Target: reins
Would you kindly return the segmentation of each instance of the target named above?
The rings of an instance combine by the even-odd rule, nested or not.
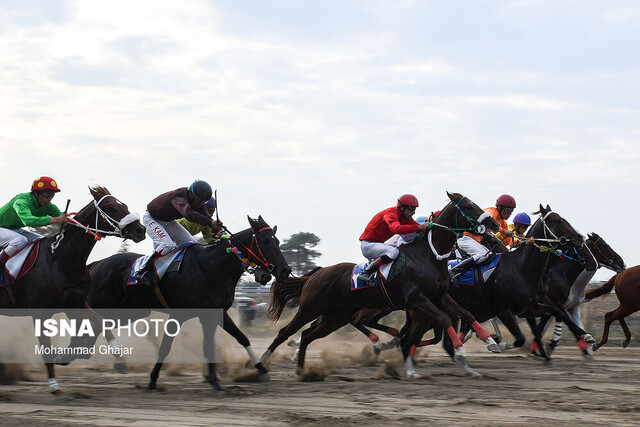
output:
[[[93,236],[95,241],[101,240],[104,235],[112,235],[124,238],[123,230],[130,224],[140,219],[138,215],[130,213],[126,215],[119,221],[118,221],[110,216],[100,207],[100,203],[105,199],[110,197],[121,203],[115,196],[109,194],[102,196],[99,201],[93,200],[94,206],[96,210],[95,222],[95,226],[93,227],[81,223],[74,218],[69,218],[69,224],[85,230],[85,232]],[[53,243],[51,245],[51,252],[54,253],[63,239],[64,237],[64,227],[62,227],[60,231],[56,236]],[[99,217],[102,217],[114,230],[103,230],[98,228]],[[75,215],[78,213],[70,213],[70,215]]]

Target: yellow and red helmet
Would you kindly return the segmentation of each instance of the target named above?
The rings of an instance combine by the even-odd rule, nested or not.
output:
[[[33,191],[50,191],[59,192],[60,190],[55,180],[50,177],[43,176],[36,179],[33,183],[31,189]]]

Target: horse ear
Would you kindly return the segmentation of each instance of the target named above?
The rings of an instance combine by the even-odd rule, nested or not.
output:
[[[253,227],[253,225],[254,225],[256,221],[253,219],[248,215],[247,214],[247,218],[251,226]]]
[[[455,198],[455,193],[453,194],[447,191],[446,192],[446,193],[449,199],[454,202],[456,201]]]
[[[546,207],[547,211],[551,211],[553,209],[551,209],[549,204],[548,203]]]
[[[545,209],[542,204],[539,204],[539,212],[542,214],[546,213],[545,211],[544,213]]]
[[[273,227],[273,234],[275,235],[277,231],[277,225]]]
[[[259,215],[258,220],[260,222],[265,222],[261,215]]]

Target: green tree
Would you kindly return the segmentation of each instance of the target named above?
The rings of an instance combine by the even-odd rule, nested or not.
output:
[[[314,260],[322,255],[319,251],[312,249],[320,243],[320,238],[312,233],[304,232],[294,234],[279,246],[286,260],[295,275],[300,275],[306,273],[317,267]]]

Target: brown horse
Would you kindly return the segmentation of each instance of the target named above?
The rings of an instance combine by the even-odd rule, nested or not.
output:
[[[56,309],[62,312],[66,309],[87,307],[85,301],[89,287],[89,279],[86,262],[96,242],[103,235],[113,235],[138,242],[145,238],[144,228],[137,217],[129,212],[127,206],[114,197],[104,188],[97,186],[90,188],[93,200],[76,214],[73,223],[66,224],[59,234],[39,240],[39,251],[34,266],[13,284],[5,287],[6,292],[0,293],[0,308],[21,309]],[[53,361],[48,361],[44,355],[47,370],[50,392],[60,399],[66,398],[56,379]],[[50,337],[40,336],[38,341],[46,348],[51,346]]]
[[[462,345],[452,325],[452,318],[460,316],[474,326],[477,332],[490,343],[491,338],[469,313],[459,307],[448,295],[449,279],[446,261],[456,240],[456,235],[466,231],[483,234],[487,228],[498,230],[497,222],[471,201],[462,195],[446,193],[451,201],[442,210],[431,229],[425,234],[399,248],[406,261],[405,267],[397,277],[388,283],[351,292],[351,277],[355,264],[343,263],[321,269],[309,276],[273,284],[269,310],[272,318],[277,320],[287,305],[299,303],[299,309],[290,323],[282,329],[262,357],[263,364],[267,361],[275,349],[303,326],[317,319],[301,336],[297,373],[303,374],[306,348],[311,342],[327,335],[350,322],[355,313],[363,308],[398,309],[413,310],[418,316],[433,319],[445,330],[445,348],[449,354],[463,369],[473,373],[467,364]],[[417,377],[409,354],[411,346],[403,342],[402,349],[408,378]]]
[[[599,342],[593,345],[593,350],[595,351],[607,342],[610,328],[612,322],[618,320],[625,334],[625,340],[622,346],[626,348],[629,345],[631,337],[631,333],[624,319],[626,317],[640,310],[640,266],[630,267],[614,276],[606,283],[599,288],[588,290],[585,295],[585,301],[589,301],[596,297],[610,293],[612,289],[615,289],[615,293],[620,303],[618,308],[605,314],[604,328],[602,337]]]

